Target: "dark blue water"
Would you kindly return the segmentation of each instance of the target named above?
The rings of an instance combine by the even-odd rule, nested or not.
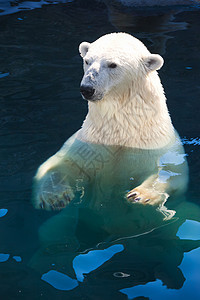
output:
[[[199,80],[200,60],[200,10],[197,5],[187,6],[139,8],[122,7],[114,2],[77,1],[52,4],[45,2],[1,1],[0,26],[0,149],[1,156],[0,174],[0,299],[153,299],[191,299],[195,300],[200,299],[200,279],[199,275],[200,263],[200,185],[200,125],[199,121],[200,101],[200,84]],[[78,223],[75,239],[73,235],[57,243],[41,244],[39,234],[43,223],[51,219],[57,213],[34,209],[31,202],[32,179],[39,165],[59,149],[64,142],[80,127],[87,112],[87,103],[82,100],[79,93],[79,85],[82,75],[82,64],[78,51],[78,46],[81,41],[93,41],[100,36],[113,31],[126,31],[141,39],[151,51],[161,54],[165,60],[165,64],[160,73],[168,100],[168,105],[173,122],[183,141],[188,161],[190,179],[186,199],[176,211],[176,217],[170,222],[159,223],[159,227],[149,218],[147,224],[143,224],[142,213],[136,221],[136,227],[131,235],[115,239],[107,237],[98,229],[98,217],[89,215],[95,226],[87,228]]]

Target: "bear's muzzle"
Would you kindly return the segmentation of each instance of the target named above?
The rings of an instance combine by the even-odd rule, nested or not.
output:
[[[92,100],[92,98],[95,92],[95,89],[93,87],[85,85],[81,85],[80,87],[80,91],[83,97],[87,100]]]

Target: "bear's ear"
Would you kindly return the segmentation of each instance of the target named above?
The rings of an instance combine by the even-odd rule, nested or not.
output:
[[[163,65],[164,61],[162,57],[160,55],[156,54],[150,54],[150,56],[146,57],[144,60],[145,65],[148,71],[152,71],[159,70]]]
[[[90,43],[86,42],[82,42],[79,46],[79,51],[82,58],[84,58],[87,53],[89,49]]]

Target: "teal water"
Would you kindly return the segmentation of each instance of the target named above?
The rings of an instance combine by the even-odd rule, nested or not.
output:
[[[199,277],[200,257],[200,226],[199,173],[200,161],[199,157],[200,145],[199,129],[200,89],[199,78],[200,60],[199,56],[200,40],[199,32],[200,20],[199,6],[154,8],[148,9],[121,7],[113,1],[109,3],[88,1],[64,1],[56,4],[42,3],[38,1],[29,2],[17,1],[2,1],[0,16],[0,146],[1,159],[0,169],[0,298],[9,300],[24,299],[169,299],[200,299]],[[133,214],[135,225],[133,231],[127,235],[109,236],[99,228],[98,216],[82,208],[81,213],[84,220],[89,219],[94,226],[87,226],[83,223],[77,224],[76,231],[66,236],[67,230],[58,230],[57,213],[43,210],[36,210],[31,203],[32,179],[39,165],[58,150],[71,135],[79,129],[87,112],[87,103],[83,101],[79,93],[79,85],[82,75],[82,64],[78,51],[78,46],[81,41],[92,41],[103,34],[115,31],[126,31],[141,39],[151,50],[162,55],[166,62],[160,73],[168,100],[168,105],[173,122],[183,142],[189,167],[189,186],[183,198],[176,207],[172,203],[170,209],[176,210],[175,217],[164,222],[156,212],[141,209]],[[41,239],[48,228],[48,240]],[[54,241],[53,237],[59,237],[59,242]],[[63,221],[66,214],[63,210]]]

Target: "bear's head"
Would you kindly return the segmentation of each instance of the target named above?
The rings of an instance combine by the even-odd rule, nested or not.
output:
[[[94,42],[92,43],[82,42],[79,47],[80,55],[82,56],[84,64],[84,74],[80,88],[81,93],[84,99],[93,101],[101,100],[107,96],[112,97],[112,95],[121,95],[129,91],[141,91],[144,78],[146,78],[152,73],[161,68],[163,64],[163,60],[161,56],[157,54],[151,54],[141,41],[126,33],[112,33],[103,36]]]

